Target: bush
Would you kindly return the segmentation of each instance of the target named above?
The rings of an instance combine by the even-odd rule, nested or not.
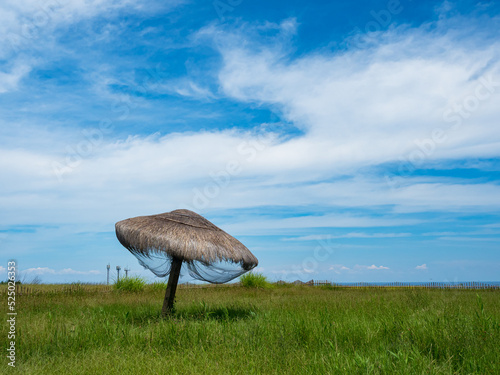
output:
[[[259,273],[255,273],[251,272],[252,273],[247,273],[241,276],[240,279],[241,285],[245,287],[252,288],[270,288],[271,284],[267,281],[267,279],[263,274]]]
[[[117,290],[121,291],[138,292],[143,290],[146,284],[146,282],[143,278],[139,277],[135,276],[137,277],[126,277],[121,279],[114,284],[114,288]]]

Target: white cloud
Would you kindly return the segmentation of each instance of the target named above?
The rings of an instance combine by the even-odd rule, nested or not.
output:
[[[333,271],[338,274],[339,274],[343,271],[351,273],[357,273],[368,270],[388,270],[391,268],[380,265],[380,266],[373,265],[370,266],[357,264],[350,268],[344,265],[340,264],[335,264],[331,266],[330,266],[329,270]]]
[[[19,82],[30,70],[29,66],[23,65],[19,65],[14,67],[13,67],[11,71],[7,73],[8,72],[0,72],[0,94],[10,91],[16,90]]]
[[[500,186],[492,183],[467,184],[462,181],[411,177],[405,178],[391,191],[384,179],[353,176],[359,167],[397,160],[418,148],[414,142],[430,137],[435,127],[450,127],[442,118],[443,111],[475,90],[480,78],[474,77],[485,65],[492,74],[499,71],[497,44],[464,50],[464,44],[451,34],[437,34],[421,29],[396,29],[381,35],[380,42],[369,50],[352,50],[338,53],[314,52],[295,59],[287,55],[288,36],[294,33],[296,24],[291,20],[279,25],[267,25],[283,32],[273,45],[246,42],[242,32],[222,31],[212,26],[199,34],[215,42],[223,58],[219,79],[223,92],[234,98],[278,108],[286,119],[303,130],[305,135],[285,140],[270,133],[263,147],[253,149],[250,142],[259,142],[255,134],[233,131],[172,134],[166,136],[134,137],[120,141],[105,136],[84,155],[65,153],[67,149],[77,150],[81,144],[88,146],[89,139],[80,134],[64,140],[64,135],[52,130],[49,137],[53,143],[40,150],[23,150],[15,145],[0,150],[4,157],[0,170],[9,181],[8,196],[3,194],[7,207],[16,208],[26,206],[44,213],[51,198],[38,199],[38,190],[50,189],[58,197],[87,196],[89,201],[58,201],[70,211],[86,209],[95,202],[96,208],[105,201],[114,207],[123,207],[122,202],[127,202],[127,212],[155,212],[159,201],[166,208],[193,207],[194,189],[218,191],[206,206],[219,209],[279,205],[319,205],[363,208],[393,205],[395,212],[404,213],[434,210],[463,211],[499,211]],[[449,135],[449,141],[439,144],[427,159],[462,158],[472,155],[499,155],[500,130],[496,122],[500,97],[500,89],[473,113],[466,126]],[[308,217],[264,223],[274,227],[358,227],[398,225],[396,220],[338,216]],[[209,95],[205,88],[188,77],[179,84],[181,95]],[[242,171],[230,177],[226,187],[217,186],[209,175],[226,174],[228,162],[237,162]],[[59,183],[54,175],[53,162],[66,166],[68,158],[79,164],[63,175],[63,182]],[[347,174],[352,177],[330,182],[320,181]],[[98,8],[118,6],[113,2],[97,2]],[[82,189],[91,180],[95,190]],[[21,139],[31,144],[29,131]],[[21,193],[28,185],[31,193]],[[75,10],[83,5],[76,1]],[[251,227],[258,227],[258,223],[249,223]],[[167,180],[169,194],[165,195]]]
[[[422,144],[438,128],[446,132],[447,141],[432,145],[423,159],[429,160],[441,157],[457,157],[498,155],[499,129],[491,115],[498,112],[500,99],[498,83],[500,79],[497,42],[470,50],[475,35],[472,29],[470,40],[465,42],[463,34],[428,32],[423,29],[408,29],[398,28],[381,35],[379,43],[368,50],[351,50],[334,53],[317,52],[295,59],[287,58],[282,44],[252,46],[244,42],[248,29],[244,28],[239,35],[220,32],[212,27],[202,33],[214,39],[224,59],[224,66],[219,75],[220,83],[226,94],[239,100],[268,104],[277,107],[287,119],[307,132],[305,137],[275,147],[273,162],[289,160],[289,164],[297,167],[316,168],[319,160],[325,165],[341,168],[346,161],[352,166],[395,160],[419,149],[415,142]],[[479,73],[493,78],[494,86],[469,121],[459,131],[451,130],[451,121],[444,120],[443,116],[449,108],[474,94],[481,81]],[[480,70],[489,65],[487,73]]]
[[[376,218],[365,216],[358,216],[342,214],[328,214],[324,215],[309,215],[290,218],[278,219],[263,219],[254,221],[250,220],[242,222],[224,224],[223,229],[232,232],[251,234],[252,233],[257,233],[261,230],[269,230],[309,228],[323,228],[368,227],[386,227],[400,225],[411,225],[419,223],[419,220],[406,219]],[[328,237],[318,236],[318,240],[333,238],[335,237]]]
[[[480,229],[467,231],[453,232],[450,231],[446,232],[429,232],[421,234],[424,236],[433,236],[442,238],[459,237],[471,236],[470,239],[477,238],[473,236],[484,235],[489,235],[491,236],[500,235],[500,231],[497,231],[498,225],[493,224],[491,225],[480,225],[476,227]]]
[[[2,266],[0,266],[0,273],[6,272],[6,268]]]
[[[86,271],[80,271],[74,270],[70,268],[66,268],[58,271],[47,267],[39,267],[35,268],[30,268],[22,271],[23,273],[41,275],[97,275],[102,273],[96,270]]]
[[[303,268],[302,271],[307,274],[312,274],[317,273],[317,271],[313,269]]]
[[[360,268],[365,268],[369,270],[388,270],[389,268],[390,267],[381,266],[383,265],[377,266],[373,264],[374,265],[368,266],[356,266]]]
[[[456,232],[425,232],[427,233],[422,233],[422,236],[453,236],[459,234]]]
[[[45,1],[31,0],[3,0],[0,4],[0,60],[14,61],[16,68],[10,72],[3,71],[0,65],[0,94],[16,90],[19,81],[36,66],[43,65],[46,59],[54,58],[60,49],[57,43],[58,36],[67,34],[66,27],[73,26],[83,20],[87,20],[103,14],[110,18],[118,15],[124,10],[131,12],[154,12],[160,10],[167,11],[181,4],[185,0],[171,0],[167,2],[159,2],[149,3],[146,7],[143,2],[136,0],[49,0]],[[103,32],[94,39],[103,38],[112,33],[114,29],[109,30],[110,26],[106,26]],[[34,58],[35,52],[40,52],[38,57]],[[49,57],[42,57],[49,51]]]
[[[333,264],[329,269],[329,270],[333,271],[338,274],[339,274],[343,271],[350,271],[350,268],[347,267],[343,265],[339,264]]]
[[[118,2],[114,0],[71,0],[67,1],[51,0],[42,2],[35,0],[5,0],[0,3],[0,51],[0,57],[5,57],[27,49],[37,49],[40,43],[50,45],[50,36],[59,25],[74,23],[83,18],[91,17],[103,12],[110,12],[113,8],[117,9],[122,6],[130,5],[130,1]]]
[[[471,156],[499,156],[500,131],[498,125],[500,88],[494,87],[495,92],[475,110],[460,129],[449,132],[450,124],[443,120],[443,113],[475,92],[481,78],[500,73],[498,41],[474,46],[478,34],[471,30],[465,40],[440,30],[398,28],[382,34],[373,48],[332,52],[318,51],[295,57],[289,54],[290,38],[297,30],[296,21],[289,20],[279,25],[261,25],[249,31],[254,39],[245,37],[246,30],[223,30],[213,26],[202,31],[198,36],[212,41],[221,54],[223,63],[219,72],[220,93],[235,99],[273,108],[305,133],[290,139],[265,131],[265,143],[254,133],[236,130],[129,137],[120,141],[105,133],[92,142],[82,133],[68,135],[67,130],[49,128],[46,132],[5,123],[5,129],[20,128],[16,140],[0,147],[0,173],[8,183],[1,187],[0,202],[5,218],[1,224],[42,222],[82,224],[99,227],[125,217],[187,207],[200,212],[261,206],[308,206],[377,209],[383,206],[397,214],[428,211],[499,212],[500,185],[492,183],[468,183],[451,179],[411,177],[402,179],[392,191],[381,177],[358,177],[359,168],[397,160],[420,148],[415,144],[430,136],[436,128],[447,128],[447,141],[437,144],[426,160],[459,159]],[[281,219],[243,219],[223,226],[232,233],[249,234],[270,230],[323,227],[352,228],[384,227],[419,224],[423,220],[411,220],[392,215],[332,213]],[[61,22],[115,9],[125,2],[71,1],[65,7],[72,15],[61,18]],[[209,96],[204,85],[187,77],[179,82],[179,95]],[[407,233],[371,234],[351,232],[335,238],[378,238],[403,237]],[[18,15],[34,7],[34,1],[6,2],[5,9]],[[282,30],[272,43],[259,41],[258,27]],[[194,206],[195,189],[214,192],[206,207]],[[68,159],[73,163],[60,182],[54,174],[54,161],[68,167]],[[237,163],[240,172],[229,175],[228,163]],[[89,152],[76,152],[83,144]],[[315,239],[306,235],[300,240]]]
[[[179,80],[168,81],[164,83],[154,85],[150,88],[153,90],[160,93],[174,93],[178,95],[202,100],[207,99],[214,99],[217,97],[207,88],[201,86],[195,82],[189,79],[177,79]]]
[[[445,236],[443,237],[439,237],[438,240],[449,241],[458,241],[463,242],[461,241],[479,242],[477,241],[486,242],[496,242],[500,241],[498,237],[475,237],[455,236],[451,237],[449,236]]]
[[[101,272],[96,270],[84,271],[80,271],[74,270],[70,268],[66,268],[56,273],[61,274],[69,274],[88,275],[96,275],[101,274]]]
[[[327,235],[329,234],[321,235],[310,235],[306,236],[294,237],[283,239],[286,241],[301,241],[320,240],[331,239],[354,238],[367,238],[371,239],[376,238],[393,238],[406,237],[411,236],[411,233],[370,233],[354,232],[341,235]]]
[[[39,275],[48,274],[56,274],[56,271],[53,269],[46,267],[38,267],[34,268],[29,268],[22,271],[23,272],[29,274],[35,274]]]
[[[55,25],[63,23],[72,23],[104,13],[112,13],[124,8],[135,10],[142,8],[141,2],[134,0],[50,0],[41,2],[37,0],[3,0],[0,6],[1,14],[4,14],[3,22],[9,20],[9,22],[4,23],[5,27],[0,30],[5,32],[8,26],[9,31],[18,32],[21,37],[35,37],[46,29],[52,30]],[[180,3],[177,1],[170,1],[171,4]]]
[[[420,270],[427,270],[428,268],[426,264],[424,262],[424,264],[416,266],[415,269]]]
[[[186,206],[202,213],[206,209],[228,209],[262,206],[310,205],[369,208],[376,209],[382,206],[391,206],[394,213],[435,211],[480,212],[497,212],[500,208],[500,186],[490,183],[475,183],[453,182],[435,178],[407,178],[404,186],[391,190],[383,181],[367,177],[353,177],[326,183],[317,183],[313,180],[327,173],[302,171],[299,167],[296,174],[282,173],[291,165],[270,167],[265,165],[266,153],[274,153],[279,144],[271,135],[267,146],[261,152],[249,145],[257,140],[257,136],[231,131],[217,133],[175,134],[163,137],[154,136],[145,138],[136,137],[120,142],[105,139],[73,168],[68,168],[60,183],[54,172],[54,161],[66,168],[66,155],[58,153],[69,147],[76,150],[81,142],[91,145],[84,136],[78,141],[68,140],[65,145],[62,135],[54,134],[48,150],[29,150],[0,146],[0,170],[8,184],[1,187],[0,202],[8,220],[2,223],[31,223],[35,220],[41,220],[45,223],[60,223],[70,216],[72,221],[101,224],[124,216],[156,213],[162,206],[164,211]],[[312,215],[281,219],[272,218],[228,223],[225,229],[245,234],[261,229],[328,227],[383,227],[419,224],[422,220],[388,216],[372,217],[368,215],[340,213]],[[406,236],[406,233],[370,234],[351,232],[337,238],[376,238]],[[205,207],[197,207],[195,189],[211,193]],[[231,175],[227,172],[229,163],[237,163],[240,172]],[[23,142],[32,143],[30,131],[23,134]],[[97,221],[92,213],[102,212]],[[242,144],[249,153],[241,153]],[[292,183],[302,178],[300,185]],[[39,131],[32,136],[40,137]]]

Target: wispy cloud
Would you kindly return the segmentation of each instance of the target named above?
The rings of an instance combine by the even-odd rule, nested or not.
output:
[[[458,241],[479,242],[499,242],[499,237],[480,237],[474,236],[476,237],[458,236],[444,236],[438,238],[439,240],[448,241]]]
[[[339,274],[344,271],[347,272],[360,272],[368,270],[388,270],[391,268],[380,265],[381,266],[377,266],[374,264],[369,266],[365,265],[361,265],[357,264],[350,268],[344,265],[340,264],[335,264],[331,266],[330,265],[329,270],[333,271],[338,274]]]
[[[309,241],[331,239],[354,238],[366,238],[370,239],[381,238],[395,238],[406,237],[411,236],[411,233],[372,233],[354,232],[340,235],[331,235],[327,234],[321,235],[312,235],[296,237],[286,238],[283,240],[288,241]]]
[[[427,270],[428,268],[426,264],[424,262],[424,264],[416,266],[415,269],[420,270]]]
[[[377,266],[373,264],[374,265],[368,266],[362,266],[356,265],[356,267],[362,268],[366,268],[368,270],[388,270],[389,268],[390,267],[381,266],[383,265]]]
[[[305,206],[390,208],[390,212],[404,214],[434,211],[475,212],[498,212],[500,188],[496,183],[467,183],[433,177],[423,178],[407,178],[402,186],[391,191],[381,176],[360,176],[359,169],[397,160],[437,127],[443,127],[442,110],[475,88],[478,67],[487,65],[492,75],[498,70],[496,42],[486,48],[463,51],[463,44],[451,34],[436,35],[425,28],[399,28],[386,33],[372,49],[335,52],[318,51],[295,58],[290,55],[290,38],[297,30],[296,21],[289,20],[278,24],[255,27],[249,32],[256,37],[252,43],[244,43],[246,29],[223,30],[213,26],[200,32],[221,53],[223,64],[216,75],[223,94],[232,99],[259,104],[283,113],[285,120],[301,128],[304,133],[290,138],[281,138],[266,132],[267,145],[262,150],[250,150],[248,145],[259,140],[255,132],[242,129],[169,134],[165,136],[132,136],[128,139],[102,138],[97,148],[83,135],[75,140],[66,138],[64,129],[50,129],[47,143],[41,148],[39,133],[23,132],[22,143],[37,144],[38,149],[23,149],[19,144],[11,144],[0,151],[9,162],[0,163],[0,171],[10,182],[4,205],[10,217],[26,206],[42,219],[51,203],[46,199],[35,199],[36,192],[46,188],[60,197],[61,213],[56,222],[79,209],[83,220],[90,220],[91,205],[102,208],[103,201],[111,207],[122,207],[125,201],[130,212],[153,211],[161,201],[164,207],[193,206],[194,188],[202,189],[208,186],[221,192],[208,202],[207,208],[222,209],[299,205]],[[494,122],[500,96],[494,95],[474,113],[475,127],[462,129],[455,139],[441,145],[429,159],[454,158],[497,154],[498,128]],[[343,214],[253,221],[239,225],[242,231],[251,228],[368,227],[418,224],[421,220]],[[202,84],[187,76],[179,87],[179,94],[198,97],[211,96]],[[228,162],[240,162],[241,172],[231,178],[227,187],[221,190],[211,176],[226,171]],[[258,34],[267,27],[279,32],[275,43],[265,43]],[[53,163],[67,164],[67,160],[75,161],[64,174],[62,184],[56,177]],[[346,234],[344,238],[384,238],[384,235]],[[73,198],[89,194],[89,205],[82,206]],[[91,191],[83,188],[91,180],[97,188]],[[163,182],[169,182],[169,195],[165,198]],[[90,148],[90,152],[77,152],[80,144]],[[247,146],[248,154],[241,154],[241,145]],[[121,186],[121,194],[115,194],[115,186]],[[107,3],[99,5],[105,8],[115,6]]]
[[[53,269],[46,267],[37,267],[35,268],[29,268],[22,271],[28,274],[36,274],[40,275],[47,274],[56,274],[56,271]]]
[[[329,270],[333,271],[338,274],[339,274],[343,271],[350,271],[350,268],[347,267],[343,265],[339,264],[335,264],[331,266],[330,266]]]
[[[350,40],[331,40],[331,49],[302,36],[303,28],[295,18],[269,23],[265,10],[260,20],[240,18],[228,23],[212,22],[206,15],[191,21],[195,7],[186,7],[171,20],[169,10],[181,3],[102,0],[81,0],[38,2],[34,0],[6,0],[0,6],[0,174],[5,183],[0,186],[1,225],[57,224],[57,228],[26,233],[8,232],[10,244],[25,243],[24,253],[38,254],[40,249],[56,243],[53,257],[59,259],[73,238],[66,233],[112,231],[114,221],[129,217],[186,207],[221,220],[218,224],[233,235],[245,235],[257,243],[265,262],[269,250],[294,254],[297,265],[316,246],[306,242],[340,238],[353,247],[368,243],[371,249],[385,253],[399,249],[380,249],[382,240],[411,244],[422,231],[427,241],[443,242],[467,237],[487,247],[496,224],[480,235],[478,226],[498,219],[500,188],[497,171],[500,146],[500,47],[497,15],[455,17],[453,11],[440,14],[435,21],[392,26],[375,34],[367,48],[349,44]],[[92,271],[76,271],[68,264],[41,262],[26,263],[29,273],[51,275],[91,275]],[[355,266],[357,253],[328,271],[371,275],[389,268],[378,263]],[[397,269],[390,257],[364,258],[366,262],[391,262],[391,271]],[[31,25],[39,17],[31,35],[22,35],[23,25]],[[169,21],[151,23],[147,14]],[[204,196],[204,205],[195,204],[200,191]],[[43,20],[37,12],[42,9],[49,16]],[[112,126],[102,132],[100,127],[110,121]],[[51,268],[34,266],[52,263]],[[313,271],[303,266],[301,272]]]
[[[29,268],[21,271],[22,273],[40,275],[98,275],[103,273],[97,270],[83,271],[79,271],[68,268],[57,270],[47,267],[38,267],[34,268]]]
[[[61,274],[73,274],[86,275],[88,274],[93,275],[97,275],[102,274],[102,272],[97,270],[84,271],[80,271],[74,270],[70,268],[67,268],[60,271],[58,272]]]
[[[256,46],[242,42],[248,30],[245,26],[238,34],[223,33],[213,28],[205,30],[204,35],[210,35],[215,41],[224,59],[224,66],[219,76],[221,85],[226,94],[239,100],[271,104],[281,108],[288,120],[300,125],[308,133],[305,137],[280,147],[281,153],[293,148],[302,157],[293,165],[314,168],[318,157],[339,168],[347,159],[351,165],[397,160],[414,148],[437,128],[447,133],[447,140],[424,158],[484,156],[494,153],[495,142],[490,139],[497,139],[497,130],[488,114],[495,111],[499,96],[495,95],[481,105],[481,109],[474,113],[474,127],[464,127],[457,133],[449,131],[452,125],[443,119],[443,112],[450,106],[473,93],[480,77],[474,78],[482,66],[489,64],[488,72],[497,87],[499,79],[498,47],[496,43],[486,48],[482,46],[471,52],[470,48],[474,41],[475,33],[471,32],[470,40],[464,44],[464,34],[429,32],[423,27],[419,29],[397,28],[381,35],[378,44],[367,50],[355,50],[332,53],[319,52],[296,59],[286,59],[287,50],[282,43]],[[283,32],[287,36],[288,28],[281,24]],[[484,147],[470,147],[478,142]],[[477,126],[486,132],[479,135]],[[444,21],[436,27],[446,27]],[[424,122],[421,114],[426,113]]]
[[[173,93],[184,97],[188,97],[193,99],[204,100],[208,100],[215,99],[216,95],[208,88],[201,86],[195,82],[189,79],[177,79],[179,80],[169,81],[156,85],[153,88],[154,92],[165,93]]]
[[[0,71],[0,95],[7,92],[16,90],[19,82],[25,75],[29,73],[30,69],[28,66],[24,65],[14,66],[9,72],[4,72]]]

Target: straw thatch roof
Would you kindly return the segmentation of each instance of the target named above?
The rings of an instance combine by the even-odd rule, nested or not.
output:
[[[241,264],[244,269],[254,268],[258,263],[257,259],[242,243],[219,228],[206,219],[192,211],[183,209],[156,215],[135,217],[118,222],[115,226],[117,237],[121,244],[134,254],[147,256],[162,253],[187,261],[199,261],[207,264],[219,261],[228,261]]]

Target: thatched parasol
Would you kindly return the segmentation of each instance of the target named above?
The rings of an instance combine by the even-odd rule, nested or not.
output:
[[[162,311],[164,315],[172,309],[179,275],[183,262],[187,265],[191,275],[201,280],[208,281],[213,283],[226,282],[257,266],[258,260],[242,243],[219,228],[203,217],[189,210],[181,209],[170,212],[156,215],[131,218],[116,223],[116,235],[121,244],[137,257],[140,263],[158,276],[165,276],[169,273],[169,278]],[[221,262],[229,263],[238,266],[238,270],[229,272],[216,265]],[[161,258],[164,262],[164,267],[154,267],[149,265],[148,261]],[[216,272],[208,276],[207,268]],[[199,267],[204,268],[202,272]]]

